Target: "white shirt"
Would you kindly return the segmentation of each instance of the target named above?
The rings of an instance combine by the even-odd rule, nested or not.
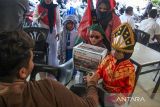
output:
[[[132,28],[133,30],[135,28],[134,23],[135,23],[133,17],[132,16],[125,13],[124,14],[120,16],[121,23],[126,23],[127,21],[128,25],[129,23]]]
[[[157,25],[158,23],[160,27],[160,17],[158,17],[156,21],[157,23]]]
[[[149,19],[142,20],[138,28],[139,29],[149,34],[150,34],[150,35],[149,43],[153,43],[155,42],[151,39],[155,36],[153,35],[160,35],[160,26],[156,23],[155,19],[151,18],[147,18]]]

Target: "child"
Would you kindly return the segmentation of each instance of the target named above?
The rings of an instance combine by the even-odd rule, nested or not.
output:
[[[126,24],[123,24],[113,31],[112,36],[113,41],[112,42],[112,49],[113,47],[114,51],[112,51],[110,55],[107,55],[99,66],[96,72],[97,72],[96,74],[100,80],[100,78],[103,78],[103,87],[107,92],[108,93],[114,93],[117,95],[111,97],[116,99],[115,100],[119,97],[121,98],[122,97],[128,96],[133,92],[135,80],[135,70],[134,66],[131,62],[129,58],[130,58],[133,52],[135,44],[135,40],[134,36],[135,36],[133,32],[131,26],[130,28],[129,24],[125,23]],[[117,101],[116,100],[116,104],[120,105],[124,105],[125,102]]]
[[[93,24],[93,25],[89,27],[89,36],[88,34],[89,38],[89,41],[86,42],[91,43],[89,44],[93,45],[106,48],[109,50],[110,50],[110,44],[105,35],[105,33],[101,26],[102,25],[97,24]]]
[[[105,35],[105,33],[100,24],[94,24],[88,28],[88,38],[90,38],[86,40],[82,38],[78,38],[76,42],[78,42],[76,44],[83,41],[83,42],[93,45],[105,48],[107,48],[110,52],[111,48],[110,44]]]
[[[61,33],[59,45],[59,52],[58,50],[59,54],[58,52],[59,56],[59,59],[61,64],[71,59],[72,57],[72,53],[75,42],[75,40],[78,34],[77,29],[77,17],[74,15],[69,15],[67,16],[66,16],[64,21],[63,24],[63,32]]]

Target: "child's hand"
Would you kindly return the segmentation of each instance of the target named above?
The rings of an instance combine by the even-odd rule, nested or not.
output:
[[[86,77],[85,75],[84,80],[88,83],[92,81],[98,83],[99,77],[98,73],[90,72],[92,73],[89,73]]]

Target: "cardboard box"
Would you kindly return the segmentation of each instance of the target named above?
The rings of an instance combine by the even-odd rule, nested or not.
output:
[[[82,43],[78,45],[73,48],[73,56],[74,66],[76,69],[77,70],[88,72],[96,71],[98,66],[101,62],[104,57],[105,57],[107,53],[107,49],[99,47],[84,43]]]

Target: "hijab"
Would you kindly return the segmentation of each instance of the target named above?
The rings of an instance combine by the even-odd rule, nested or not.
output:
[[[112,11],[110,6],[110,2],[107,0],[99,0],[97,1],[96,10],[97,18],[99,22],[102,26],[103,30],[104,30],[104,32],[107,27],[112,18]],[[103,3],[110,9],[104,12],[99,11],[99,7],[101,3]]]

